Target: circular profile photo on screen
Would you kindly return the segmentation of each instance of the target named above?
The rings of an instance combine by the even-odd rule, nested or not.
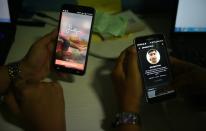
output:
[[[150,49],[147,53],[146,55],[147,61],[151,64],[157,64],[160,60],[160,52],[159,54],[158,50],[154,49]]]

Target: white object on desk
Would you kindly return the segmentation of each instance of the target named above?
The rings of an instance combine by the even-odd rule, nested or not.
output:
[[[123,17],[125,17],[129,20],[128,21],[127,33],[131,33],[119,38],[109,39],[104,41],[92,43],[90,51],[91,53],[101,57],[110,58],[117,58],[122,51],[126,48],[133,44],[133,42],[134,38],[146,35],[150,35],[154,33],[154,32],[149,26],[145,24],[143,20],[142,20],[137,16],[136,16],[131,11],[127,11],[119,14]]]

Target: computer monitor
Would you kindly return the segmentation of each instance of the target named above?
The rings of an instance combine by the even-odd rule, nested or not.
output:
[[[0,0],[0,22],[3,23],[10,23],[11,21],[10,15],[9,6],[8,0]]]
[[[19,12],[21,6],[22,0],[0,0],[0,65],[4,64],[5,61],[8,54],[9,50],[11,46],[14,41],[16,29],[16,20],[18,16],[18,12]]]
[[[179,0],[177,8],[176,18],[174,32],[206,32],[206,19],[205,15],[206,11],[206,0]]]
[[[206,56],[205,51],[206,47],[205,43],[206,39],[206,19],[205,15],[206,11],[206,0],[179,0],[177,4],[177,8],[176,12],[174,16],[173,26],[171,29],[171,41],[172,53],[174,56],[179,58],[193,63],[199,65],[203,67],[206,67]]]

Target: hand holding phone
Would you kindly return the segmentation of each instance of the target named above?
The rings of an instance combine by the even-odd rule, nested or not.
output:
[[[59,26],[59,30],[57,42],[54,55],[54,59],[53,61],[54,67],[57,71],[75,74],[82,75],[85,73],[87,64],[89,46],[91,37],[91,33],[94,15],[95,14],[95,10],[93,8],[89,7],[73,5],[65,4],[67,5],[63,5],[61,10]]]
[[[136,38],[134,42],[137,50],[137,53],[139,62],[139,66],[142,78],[147,101],[152,103],[154,102],[158,102],[165,99],[169,98],[175,95],[175,90],[170,88],[169,85],[171,83],[172,79],[172,74],[171,72],[167,49],[165,40],[163,35],[157,34],[158,35],[153,35]]]
[[[115,88],[116,94],[117,92],[117,97],[119,101],[120,109],[121,111],[130,112],[139,112],[140,108],[140,104],[143,91],[140,73],[139,72],[138,65],[136,60],[138,59],[136,53],[137,55],[136,50],[134,46],[131,46],[122,52],[120,56],[118,58],[115,66],[112,73],[113,83]]]

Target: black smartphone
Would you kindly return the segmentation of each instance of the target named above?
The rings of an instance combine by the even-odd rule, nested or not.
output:
[[[95,9],[90,7],[81,6],[66,4],[62,6],[60,14],[59,29],[54,56],[54,67],[57,71],[75,74],[81,75],[85,74],[87,63],[89,46],[91,37],[92,26],[95,13]]]
[[[140,70],[143,82],[143,85],[147,102],[152,103],[161,101],[172,97],[175,96],[175,90],[170,87],[169,86],[169,85],[172,81],[172,74],[170,66],[170,63],[167,50],[166,42],[164,36],[160,34],[154,34],[156,35],[145,36],[137,38],[135,38],[134,42],[137,50],[138,60]]]

